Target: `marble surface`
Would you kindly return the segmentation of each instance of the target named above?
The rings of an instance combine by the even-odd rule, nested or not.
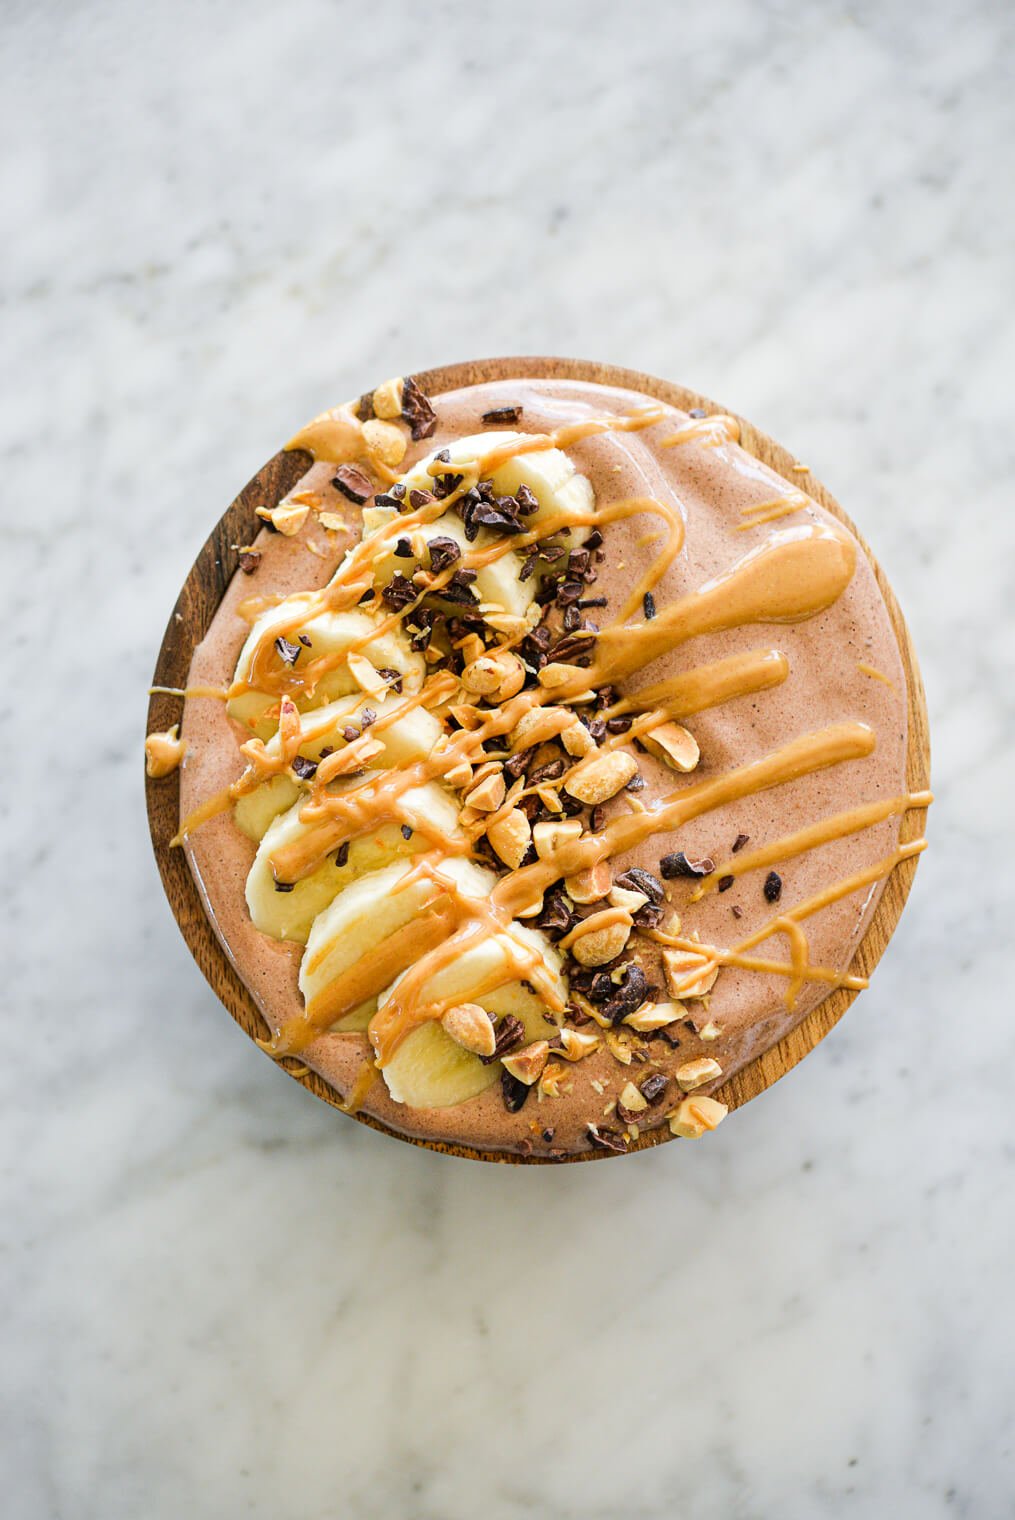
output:
[[[2,121],[5,396],[1,416],[6,604],[2,917],[5,1015],[0,1490],[10,1520],[74,1517],[601,1517],[996,1517],[1013,1513],[1011,851],[1013,460],[1012,196],[1002,188],[1014,114],[1012,10],[995,3],[642,5],[234,4],[49,3],[6,7]],[[922,654],[936,742],[932,847],[876,983],[811,1059],[708,1140],[621,1162],[567,1170],[482,1168],[388,1142],[320,1106],[254,1052],[202,983],[163,900],[147,844],[140,779],[146,684],[172,599],[210,523],[279,441],[311,413],[388,374],[481,353],[586,354],[677,377],[745,412],[813,465],[867,531],[898,590]]]

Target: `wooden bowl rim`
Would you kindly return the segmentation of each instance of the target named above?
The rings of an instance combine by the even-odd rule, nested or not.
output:
[[[276,505],[309,465],[308,454],[279,452],[260,469],[222,516],[195,559],[169,619],[160,648],[152,685],[184,686],[194,648],[204,635],[239,561],[235,545],[246,540],[256,504]],[[146,802],[154,853],[169,903],[193,958],[232,1017],[252,1039],[265,1033],[265,1024],[251,996],[223,950],[206,915],[183,851],[168,847],[179,816],[179,772],[159,781],[145,777]],[[907,680],[908,700],[907,783],[911,792],[928,788],[930,776],[928,723],[922,680],[909,632],[891,586],[861,532],[815,475],[794,470],[795,456],[739,414],[731,413],[741,425],[741,447],[765,462],[792,485],[801,486],[850,529],[870,561],[890,616]],[[709,412],[729,412],[710,399],[677,384],[632,370],[592,361],[543,356],[509,356],[447,365],[416,374],[421,387],[431,395],[493,380],[543,378],[586,381],[641,392],[686,411],[699,406]],[[777,1043],[727,1081],[716,1095],[733,1110],[770,1088],[821,1042],[858,994],[853,989],[836,988]],[[893,934],[911,887],[919,857],[914,855],[893,870],[849,970],[870,977]],[[359,1112],[351,1117],[401,1141],[469,1159],[516,1164],[551,1164],[606,1159],[611,1153],[596,1149],[559,1158],[483,1150],[452,1142],[404,1135],[369,1114]],[[343,1112],[340,1094],[321,1077],[288,1059],[277,1063],[318,1098]],[[149,700],[146,733],[165,728],[180,717],[179,699],[154,693]],[[666,1124],[639,1137],[624,1154],[634,1154],[673,1139]],[[912,840],[922,832],[926,809],[905,814],[899,837]]]

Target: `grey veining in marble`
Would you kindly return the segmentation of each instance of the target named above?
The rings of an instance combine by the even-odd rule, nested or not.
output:
[[[10,1520],[233,1517],[625,1520],[997,1516],[1013,1514],[1012,938],[1013,374],[1013,11],[1000,3],[715,4],[188,3],[7,5],[1,112],[5,636],[2,926],[5,1006],[0,1494]],[[275,446],[309,415],[385,375],[481,353],[538,352],[596,356],[684,380],[747,414],[813,465],[867,532],[898,590],[922,655],[936,740],[932,843],[898,934],[871,990],[809,1061],[708,1140],[617,1163],[559,1171],[475,1167],[388,1142],[320,1106],[256,1054],[204,987],[163,901],[147,843],[139,776],[146,684],[173,596],[211,522]]]

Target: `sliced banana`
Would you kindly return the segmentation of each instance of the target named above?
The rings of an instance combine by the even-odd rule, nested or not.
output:
[[[306,943],[315,919],[338,897],[344,897],[352,882],[400,858],[432,847],[430,836],[419,828],[406,840],[397,823],[387,823],[350,842],[347,856],[341,866],[332,855],[313,874],[294,884],[290,891],[278,891],[270,862],[276,851],[299,840],[310,827],[300,819],[301,800],[269,824],[246,879],[246,900],[252,921],[260,931],[278,939]],[[449,842],[459,842],[458,806],[451,794],[436,782],[406,791],[403,799],[406,809]]]
[[[561,449],[549,449],[520,454],[502,464],[491,476],[498,495],[515,495],[523,483],[533,492],[539,504],[529,521],[534,522],[574,511],[589,511],[595,506],[592,485]],[[481,603],[514,616],[524,616],[532,604],[537,584],[535,578],[520,580],[522,557],[511,549],[489,565],[479,567],[474,587]],[[451,511],[406,535],[412,555],[395,556],[393,537],[390,551],[378,561],[377,583],[386,583],[397,570],[408,576],[416,567],[430,568],[427,544],[435,537],[451,537],[465,553],[470,546],[459,518]],[[512,432],[489,432],[458,439],[446,447],[450,455],[449,468],[480,461],[492,451],[525,435]],[[407,489],[430,490],[434,481],[428,467],[436,458],[435,450],[401,478]],[[376,532],[398,515],[390,509],[374,507],[363,511],[365,537]],[[497,538],[496,533],[482,528],[474,544],[481,547]]]
[[[406,638],[395,629],[377,633],[381,619],[360,611],[322,612],[299,629],[310,642],[310,648],[301,648],[300,660],[308,661],[323,654],[344,653],[355,647],[378,669],[394,669],[403,675],[406,692],[420,689],[426,672],[423,656],[412,651]],[[299,593],[261,614],[253,625],[238,659],[234,681],[246,681],[252,656],[263,639],[273,644],[273,629],[285,627],[309,601],[310,594]],[[277,708],[278,698],[255,690],[233,697],[227,704],[228,715],[251,729],[266,741],[274,731],[275,723],[262,715]],[[301,711],[360,690],[344,661],[323,676],[311,698],[293,697]],[[273,647],[270,669],[286,668],[281,656]]]
[[[436,892],[432,878],[421,873],[410,878],[411,862],[402,860],[363,875],[342,890],[316,917],[309,932],[299,974],[299,986],[308,1008],[338,980],[359,967],[371,990],[339,1023],[340,1029],[361,1028],[376,1006],[377,995],[389,982],[391,962],[387,961],[387,973],[374,985],[369,978],[371,965],[384,966],[384,957],[378,954],[385,941],[414,921]],[[440,874],[451,879],[464,894],[480,898],[489,894],[497,878],[466,858],[452,857],[442,862]]]
[[[369,708],[379,720],[404,703],[404,698],[393,693],[377,699],[351,695],[310,711],[303,717],[300,756],[317,761],[324,749],[340,749],[346,744],[342,731],[348,726],[360,727],[364,709]],[[428,755],[442,735],[442,724],[424,708],[412,708],[385,726],[382,722],[375,728],[375,736],[384,749],[371,763],[371,768],[397,768],[417,761]],[[237,824],[251,839],[260,840],[273,818],[291,806],[301,794],[300,786],[287,774],[273,777],[237,801],[234,812]],[[267,755],[278,755],[279,741],[277,733],[264,745]]]
[[[429,978],[419,993],[424,1002],[453,998],[477,1003],[495,1017],[510,1014],[522,1020],[526,1042],[545,1038],[552,1032],[546,1020],[546,1004],[520,980],[510,981],[485,994],[476,991],[516,961],[519,950],[538,953],[562,997],[560,956],[543,934],[515,922],[508,933],[488,937]],[[486,1064],[454,1042],[437,1021],[429,1022],[408,1035],[381,1070],[392,1099],[414,1108],[437,1108],[454,1106],[476,1096],[500,1077],[500,1066],[496,1063]],[[397,987],[399,978],[379,1001],[380,1008]]]

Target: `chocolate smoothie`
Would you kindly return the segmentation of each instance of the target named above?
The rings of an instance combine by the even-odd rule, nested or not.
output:
[[[266,1020],[266,1049],[299,1056],[347,1100],[401,1133],[526,1154],[564,1155],[594,1147],[621,1153],[642,1132],[663,1125],[686,1137],[712,1130],[726,1111],[711,1095],[733,1073],[774,1044],[835,987],[864,985],[848,968],[891,870],[923,843],[899,845],[901,817],[929,799],[906,793],[907,693],[899,649],[870,562],[843,524],[740,448],[733,418],[689,416],[633,391],[534,378],[483,384],[429,398],[400,380],[313,422],[290,444],[314,458],[301,482],[266,518],[193,661],[182,722],[181,838],[213,926]]]

